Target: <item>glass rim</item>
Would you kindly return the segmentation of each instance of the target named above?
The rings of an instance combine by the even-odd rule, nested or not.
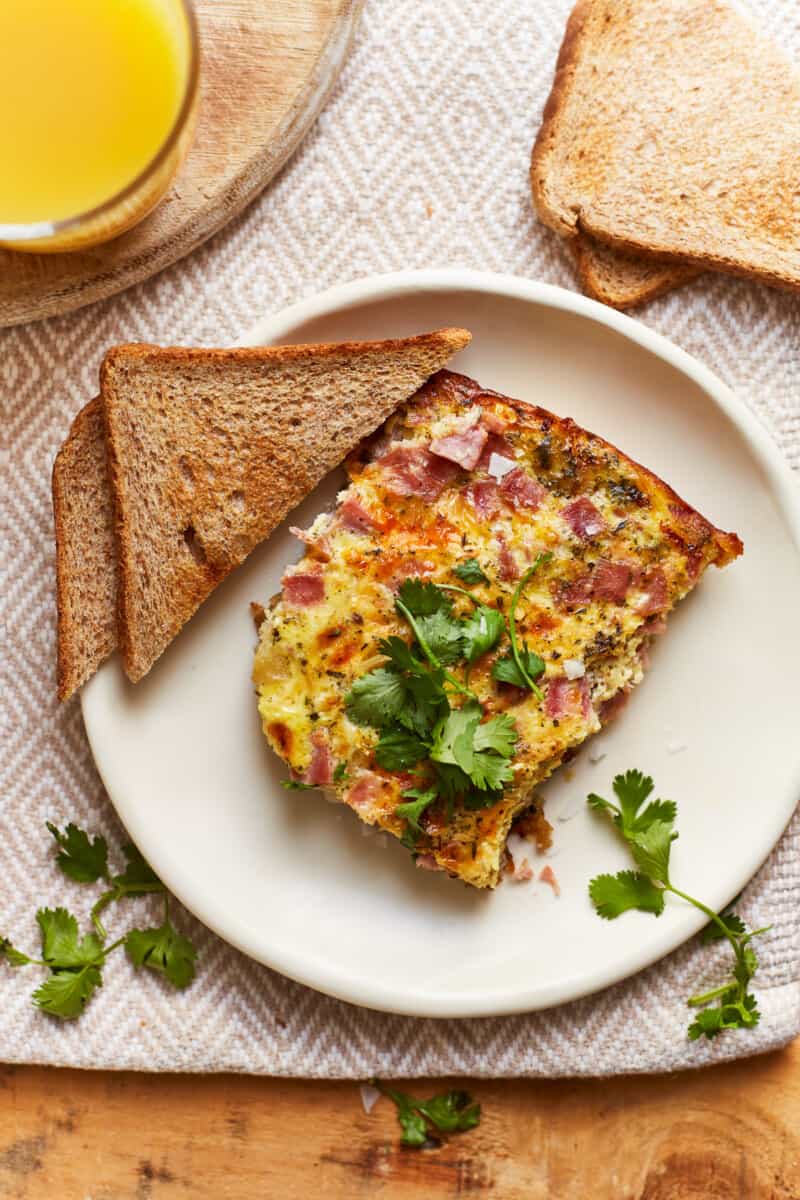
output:
[[[185,89],[180,107],[166,137],[154,155],[128,184],[110,197],[94,207],[56,221],[40,221],[24,223],[0,223],[0,242],[44,240],[79,227],[100,218],[136,192],[165,161],[174,149],[186,126],[193,108],[199,81],[200,42],[194,0],[178,0],[186,18],[189,38],[189,63]]]

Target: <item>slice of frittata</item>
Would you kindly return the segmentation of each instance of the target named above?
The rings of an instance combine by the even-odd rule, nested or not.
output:
[[[299,783],[331,791],[363,820],[399,837],[421,865],[445,871],[476,887],[496,886],[512,821],[531,803],[533,790],[578,746],[605,723],[642,676],[647,647],[674,605],[693,588],[709,563],[724,566],[743,551],[738,536],[717,530],[661,480],[602,439],[540,408],[487,391],[467,377],[443,371],[433,378],[347,461],[350,485],[302,536],[307,553],[287,570],[261,628],[254,672],[265,736]]]

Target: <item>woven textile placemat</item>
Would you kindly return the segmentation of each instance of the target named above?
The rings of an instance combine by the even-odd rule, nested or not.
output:
[[[101,355],[112,342],[143,340],[172,344],[226,345],[258,318],[333,284],[375,272],[415,267],[458,266],[504,271],[575,288],[569,253],[533,219],[526,179],[531,148],[571,0],[368,0],[357,44],[325,112],[295,158],[249,212],[188,259],[124,295],[72,315],[0,333],[4,455],[2,782],[0,801],[0,928],[24,946],[36,945],[34,910],[43,903],[88,907],[53,867],[44,822],[74,820],[118,843],[123,836],[92,764],[77,700],[60,709],[55,702],[54,550],[49,488],[52,460],[74,414],[94,394]],[[474,1020],[422,1020],[383,1015],[326,998],[246,959],[178,911],[200,948],[199,979],[186,993],[169,992],[156,977],[137,977],[119,956],[107,969],[105,984],[78,1023],[61,1024],[32,1009],[33,972],[0,968],[0,1060],[100,1067],[351,1077],[461,1073],[487,1076],[604,1074],[695,1066],[779,1046],[800,1030],[800,819],[797,815],[782,841],[746,892],[741,908],[749,919],[775,927],[761,942],[758,995],[763,1017],[758,1031],[690,1045],[684,999],[724,961],[689,944],[655,967],[596,996],[541,1014]],[[708,364],[753,408],[794,467],[800,465],[800,298],[737,280],[709,276],[643,309],[641,319]],[[800,55],[800,9],[795,0],[760,0],[758,18],[786,46]]]

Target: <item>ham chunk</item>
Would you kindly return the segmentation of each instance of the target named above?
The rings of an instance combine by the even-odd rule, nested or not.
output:
[[[462,432],[456,433],[433,440],[430,445],[430,450],[433,454],[457,464],[467,470],[473,470],[477,465],[489,436],[486,429],[479,425]]]
[[[368,533],[378,529],[379,525],[363,505],[355,494],[349,494],[338,509],[338,517],[340,524],[345,528],[355,532]]]
[[[520,468],[516,468],[504,476],[500,484],[500,490],[505,500],[514,508],[535,512],[540,506],[547,493],[545,489],[535,480],[529,476]]]
[[[592,579],[592,594],[595,599],[623,605],[632,579],[632,571],[628,564],[601,559],[595,567]]]
[[[668,607],[668,590],[666,577],[662,568],[654,568],[645,574],[640,582],[640,590],[645,594],[638,607],[638,611],[643,615],[651,615],[662,611]]]
[[[547,716],[554,720],[575,715],[581,715],[585,718],[589,716],[591,708],[588,680],[585,676],[575,680],[570,680],[565,676],[556,676],[548,680],[544,704],[544,710]]]
[[[500,506],[498,488],[496,483],[492,480],[484,480],[479,479],[468,485],[464,493],[467,499],[478,515],[485,519],[490,518],[496,514]]]
[[[503,535],[499,533],[496,536],[499,549],[498,562],[498,575],[500,579],[507,582],[512,581],[518,578],[520,573],[517,563]]]
[[[437,457],[421,446],[406,446],[399,444],[390,449],[379,461],[386,476],[385,485],[388,491],[400,496],[415,496],[429,500],[437,499],[457,474],[458,466],[445,458]]]
[[[561,510],[561,515],[567,522],[574,534],[582,541],[590,541],[606,530],[606,525],[599,511],[588,497],[579,497]]]
[[[312,747],[312,758],[303,778],[304,782],[311,786],[326,786],[332,782],[332,761],[327,738],[322,730],[313,732],[311,739]]]
[[[283,588],[283,598],[286,603],[298,607],[309,607],[322,601],[325,594],[324,581],[321,573],[301,572],[285,575],[282,582]]]

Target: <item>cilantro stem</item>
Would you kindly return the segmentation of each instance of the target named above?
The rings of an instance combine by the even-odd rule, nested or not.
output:
[[[551,560],[552,555],[549,551],[538,555],[531,567],[526,570],[520,580],[514,592],[509,609],[507,624],[513,659],[522,677],[533,694],[541,701],[543,697],[543,693],[528,673],[522,660],[517,642],[516,619],[516,609],[523,590],[528,581],[537,570]]]
[[[467,590],[461,587],[456,585],[438,584],[439,589],[445,591],[449,591],[457,593],[467,597],[476,607],[480,607],[482,603],[480,600]]]
[[[744,967],[748,981],[751,973],[746,966],[744,949],[754,934],[743,935],[733,933],[720,915],[701,902],[667,882],[665,889],[686,901],[704,913],[719,929],[732,947],[737,965]],[[690,997],[687,1002],[690,1007],[700,1007],[731,990],[731,981],[706,993]],[[738,1001],[739,1005],[743,1003],[747,992],[747,985],[734,970]]]
[[[102,894],[91,910],[90,919],[102,941],[108,936],[107,930],[100,919],[100,914],[109,904],[122,898],[126,895],[129,889],[115,885],[113,888]],[[159,882],[149,884],[137,883],[135,887],[135,894],[164,892],[164,885]]]
[[[477,695],[443,667],[439,659],[432,652],[413,615],[399,597],[395,601],[396,606],[408,622],[424,655],[435,669],[442,671],[443,676],[451,685],[458,692],[474,700],[479,702]]]
[[[718,987],[700,995],[696,995],[688,998],[687,1004],[692,1007],[701,1007],[730,991],[731,985],[729,981]]]

